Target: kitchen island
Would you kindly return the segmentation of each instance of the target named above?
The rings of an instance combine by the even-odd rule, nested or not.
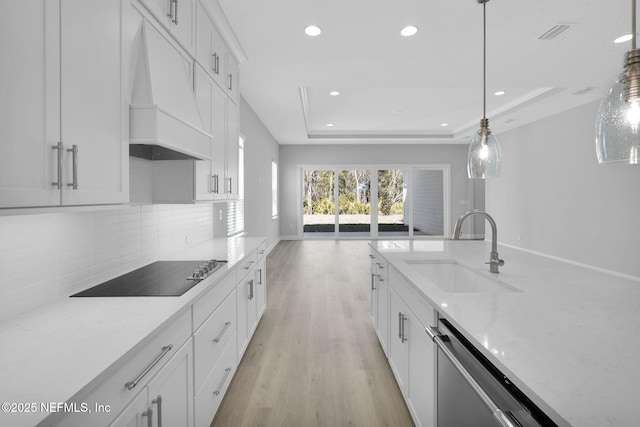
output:
[[[636,426],[640,417],[640,365],[640,280],[558,260],[508,247],[499,247],[500,257],[506,261],[499,274],[490,274],[485,263],[489,259],[490,243],[482,241],[418,240],[372,241],[371,248],[416,289],[423,298],[443,317],[447,318],[468,340],[558,425],[579,427]],[[424,277],[417,261],[457,263],[480,275],[505,284],[501,292],[447,292]]]

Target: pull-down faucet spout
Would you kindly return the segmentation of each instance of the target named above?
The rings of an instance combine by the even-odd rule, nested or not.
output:
[[[490,259],[488,263],[490,266],[489,271],[492,273],[499,273],[499,266],[504,266],[504,260],[500,259],[497,250],[497,226],[493,218],[486,212],[478,210],[473,210],[460,216],[456,222],[454,230],[453,239],[456,240],[460,240],[462,224],[467,217],[474,215],[480,215],[486,218],[492,229],[492,237]]]

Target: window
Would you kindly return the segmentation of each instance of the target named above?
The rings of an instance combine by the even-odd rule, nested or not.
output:
[[[231,236],[243,233],[244,231],[244,142],[244,138],[240,136],[239,141],[238,166],[238,198],[239,199],[227,202],[227,235]]]
[[[276,162],[272,160],[272,219],[276,219],[278,216],[278,166]]]

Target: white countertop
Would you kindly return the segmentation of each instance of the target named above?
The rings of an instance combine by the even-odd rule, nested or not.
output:
[[[561,426],[590,427],[619,426],[640,426],[640,280],[607,273],[506,247],[499,247],[498,251],[505,264],[497,275],[488,273],[489,243],[482,241],[399,241],[372,241],[371,246],[379,252],[423,293],[432,305],[449,320],[534,402]],[[448,293],[429,282],[406,261],[412,259],[454,260],[486,276],[490,276],[515,287],[519,292],[481,293]]]
[[[0,403],[34,403],[65,402],[91,389],[103,380],[109,368],[138,349],[166,324],[188,309],[193,302],[249,253],[257,248],[265,238],[245,238],[217,239],[181,252],[180,256],[172,255],[170,259],[212,259],[229,260],[225,266],[179,297],[152,297],[68,298],[61,302],[42,307],[0,323]],[[38,412],[17,414],[0,411],[0,426],[33,426],[44,420],[50,414]]]

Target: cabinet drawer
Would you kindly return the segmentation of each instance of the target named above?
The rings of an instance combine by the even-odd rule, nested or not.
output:
[[[424,296],[394,268],[388,268],[389,282],[391,286],[414,314],[423,326],[434,326],[434,309]]]
[[[236,269],[237,269],[237,283],[240,283],[252,269],[256,265],[257,261],[257,251],[253,251],[246,256],[238,265]]]
[[[237,328],[236,321],[236,293],[232,292],[224,301],[213,314],[209,317],[198,331],[194,334],[194,357],[195,389],[197,393],[204,383],[212,368],[220,358],[222,353],[235,334]]]
[[[196,396],[195,401],[195,427],[208,427],[213,419],[235,372],[237,364],[237,360],[234,334],[217,363],[211,372],[202,388]]]
[[[146,385],[178,351],[191,335],[190,313],[187,309],[177,319],[167,326],[141,348],[134,351],[131,358],[118,367],[110,368],[102,374],[106,379],[93,390],[86,395],[74,399],[78,406],[84,403],[93,410],[98,405],[102,407],[109,407],[109,412],[92,412],[67,414],[57,425],[66,427],[96,425],[106,425],[131,402]]]
[[[218,279],[204,295],[193,304],[193,330],[196,331],[203,323],[216,309],[234,289],[236,285],[236,276],[235,271],[230,271],[222,279]]]

